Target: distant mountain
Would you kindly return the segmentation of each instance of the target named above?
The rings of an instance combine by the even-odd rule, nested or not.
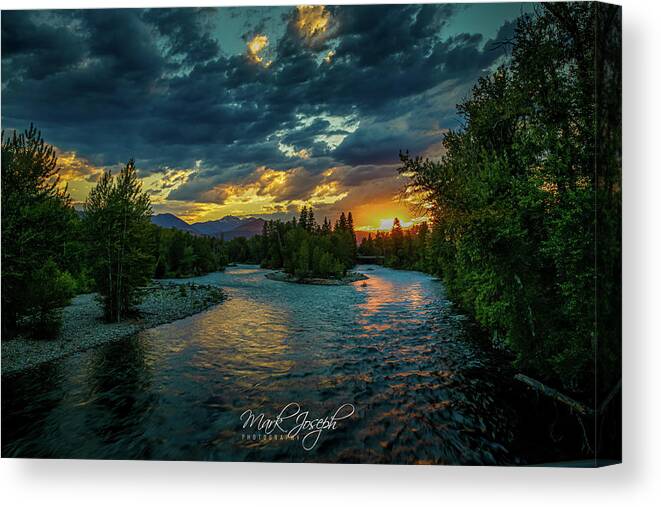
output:
[[[194,223],[192,226],[195,230],[201,234],[211,236],[217,236],[221,233],[233,230],[241,225],[243,221],[241,218],[232,216],[226,216],[218,220]]]
[[[165,213],[152,216],[151,222],[163,228],[176,229],[196,235],[203,235],[221,238],[228,240],[238,237],[244,237],[248,238],[261,233],[263,228],[264,220],[260,218],[243,218],[231,216],[226,216],[218,220],[194,223],[190,224],[171,213]]]
[[[258,218],[247,218],[242,221],[242,223],[235,228],[231,230],[219,233],[218,237],[222,236],[224,240],[230,240],[239,237],[249,238],[262,233],[265,220]]]
[[[198,232],[189,224],[175,215],[170,213],[166,213],[162,214],[159,214],[152,216],[151,220],[153,224],[163,228],[174,229],[185,231],[194,234],[198,234]]]

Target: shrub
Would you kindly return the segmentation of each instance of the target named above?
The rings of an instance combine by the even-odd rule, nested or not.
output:
[[[61,308],[68,304],[76,289],[76,283],[72,276],[66,271],[60,271],[55,262],[50,259],[33,273],[28,284],[28,298],[27,305],[30,310],[30,314],[25,321],[26,326],[35,338],[52,338],[56,336],[60,328],[61,322]]]

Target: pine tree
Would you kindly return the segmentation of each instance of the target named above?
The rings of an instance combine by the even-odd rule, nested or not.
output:
[[[352,259],[355,263],[357,252],[357,243],[352,214],[349,210],[347,218],[347,228],[351,235],[352,239]]]
[[[336,223],[335,230],[338,230],[343,231],[347,230],[347,220],[345,215],[342,211],[339,219]]]
[[[306,206],[303,206],[300,212],[299,222],[299,226],[307,230],[308,218],[308,210]]]
[[[399,218],[394,217],[390,240],[391,244],[391,256],[388,263],[394,267],[402,267],[404,252],[404,237]]]
[[[326,217],[324,217],[324,221],[321,229],[321,233],[326,236],[330,234],[332,231],[330,220]]]
[[[310,232],[315,232],[316,230],[316,223],[314,215],[313,209],[310,207],[308,211],[307,223],[306,230]]]

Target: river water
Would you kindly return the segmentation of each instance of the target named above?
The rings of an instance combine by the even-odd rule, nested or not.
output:
[[[125,459],[480,464],[518,464],[526,459],[511,452],[517,411],[504,399],[502,386],[512,377],[505,366],[471,339],[465,323],[445,295],[443,284],[424,274],[372,266],[358,266],[370,279],[347,286],[317,286],[292,284],[265,279],[266,270],[243,265],[180,283],[195,282],[220,285],[230,298],[214,308],[193,316],[143,332],[133,337],[50,363],[18,375],[2,379],[2,456]],[[283,419],[270,428],[244,427],[251,414],[273,420],[280,414]],[[317,432],[318,425],[335,413],[337,418]]]

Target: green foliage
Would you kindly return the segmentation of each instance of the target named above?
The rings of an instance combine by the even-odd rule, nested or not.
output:
[[[358,255],[369,257],[383,258],[385,266],[397,269],[406,269],[424,271],[429,271],[428,250],[429,227],[425,221],[406,230],[402,229],[399,219],[395,217],[392,230],[388,233],[377,231],[374,236],[370,233],[361,243],[357,250]]]
[[[223,268],[227,262],[227,253],[221,240],[158,228],[150,223],[151,209],[148,196],[142,191],[132,160],[115,178],[106,172],[89,195],[82,218],[72,208],[67,192],[59,183],[59,170],[54,149],[43,142],[39,132],[31,126],[26,132],[6,138],[2,134],[2,280],[2,316],[3,336],[9,337],[23,330],[37,337],[53,337],[59,328],[60,310],[74,294],[98,291],[103,299],[106,317],[111,320],[121,320],[139,300],[139,287],[147,284],[151,277],[198,275]]]
[[[78,213],[72,213],[67,226],[67,233],[64,239],[62,265],[72,276],[75,283],[74,290],[75,294],[79,294],[92,292],[96,290],[91,259],[89,244],[87,238],[84,224]]]
[[[414,261],[407,253],[406,240],[395,228],[385,242],[386,262],[396,267],[418,265],[443,277],[451,296],[517,355],[517,363],[537,375],[589,397],[593,396],[595,373],[608,380],[599,385],[608,390],[619,377],[619,362],[621,288],[619,270],[621,265],[620,128],[617,116],[609,118],[608,107],[620,111],[617,54],[618,22],[615,7],[590,3],[575,4],[550,4],[541,15],[520,19],[509,65],[478,81],[470,97],[457,107],[466,122],[461,130],[449,132],[444,139],[445,154],[440,162],[402,155],[401,173],[410,176],[410,190],[423,197],[432,217],[432,230],[424,239],[424,254]],[[595,363],[596,340],[603,351]],[[376,248],[376,239],[364,245],[368,249]]]
[[[2,133],[2,318],[3,336],[11,336],[20,330],[21,325],[39,325],[39,331],[50,335],[57,326],[56,306],[65,304],[67,298],[60,297],[57,284],[53,288],[59,297],[53,297],[53,305],[47,305],[43,297],[34,295],[36,276],[43,280],[45,268],[64,268],[69,225],[74,215],[66,189],[60,188],[56,154],[52,147],[44,143],[39,132],[32,126],[21,134],[15,132],[8,138]],[[39,312],[39,318],[32,318],[35,311]],[[47,324],[51,324],[53,329],[46,329]]]
[[[76,289],[76,283],[73,277],[66,271],[61,271],[53,260],[49,259],[32,273],[27,284],[28,293],[27,304],[29,315],[26,319],[29,323],[29,328],[33,336],[37,338],[52,338],[56,336],[61,323],[61,308],[68,304]]]
[[[231,260],[232,262],[245,263],[260,264],[265,255],[263,248],[263,236],[257,235],[250,238],[238,237],[224,243],[224,248],[225,260]]]
[[[105,173],[90,193],[86,202],[84,220],[92,258],[96,287],[103,301],[106,318],[112,321],[119,321],[130,312],[140,298],[138,288],[148,283],[154,271],[154,264],[150,218],[151,214],[151,206],[149,196],[142,190],[133,161],[129,161],[117,177],[113,177],[109,171]]]
[[[165,229],[153,225],[152,234],[156,264],[154,275],[157,278],[174,278],[203,275],[207,273],[224,269],[227,263],[227,253],[224,248],[221,240],[205,236],[196,236],[186,232],[174,229]]]

